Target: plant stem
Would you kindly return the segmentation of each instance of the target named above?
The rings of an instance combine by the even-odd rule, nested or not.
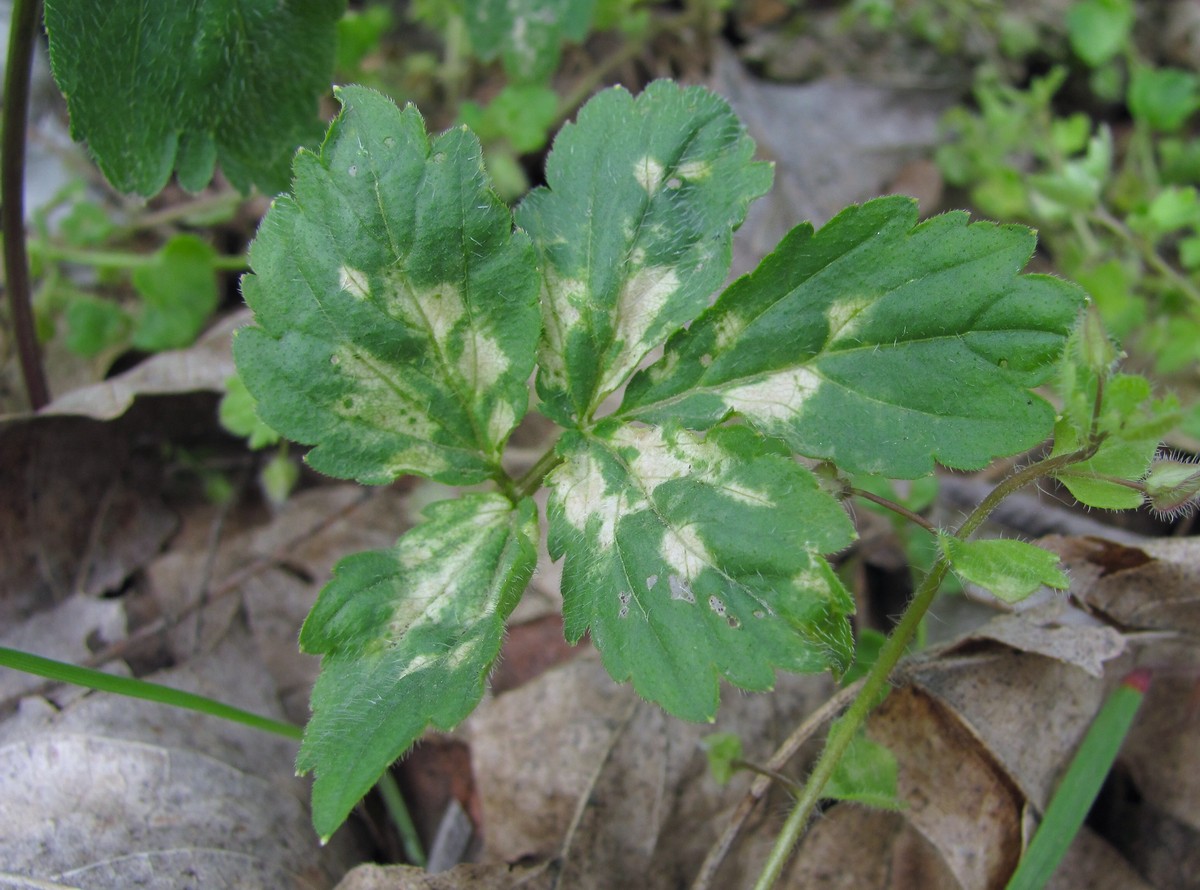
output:
[[[253,728],[298,741],[304,732],[300,727],[240,709],[206,697],[138,679],[114,675],[45,658],[17,650],[0,647],[0,665],[54,680],[194,711],[245,725]]]
[[[15,0],[11,17],[2,117],[3,136],[0,145],[0,225],[4,233],[5,279],[9,297],[11,321],[28,398],[32,409],[36,411],[49,403],[49,391],[42,362],[32,310],[29,270],[24,234],[24,183],[27,122],[34,36],[39,10],[39,0]]]
[[[427,858],[418,833],[400,789],[389,767],[380,777],[377,783],[377,788],[387,811],[400,836],[402,846],[405,856],[411,864],[423,868],[427,865]]]
[[[154,265],[159,260],[156,254],[127,251],[98,250],[51,244],[46,241],[36,240],[30,243],[31,250],[42,259],[87,266],[130,269]],[[248,258],[244,255],[217,255],[213,261],[213,268],[218,271],[248,271]]]
[[[862,498],[896,513],[930,532],[936,532],[936,527],[924,517],[900,504],[866,490],[851,487],[850,494]]]
[[[562,459],[556,452],[557,441],[549,447],[538,459],[532,467],[515,482],[516,495],[520,498],[530,496],[540,488],[546,475],[560,463]]]
[[[843,717],[831,727],[827,742],[782,829],[755,886],[755,890],[769,890],[777,880],[819,801],[823,790],[845,752],[885,690],[891,673],[917,632],[949,569],[944,556],[940,556],[917,590],[899,622],[880,650],[877,660],[864,679],[863,686]],[[978,528],[1006,496],[1041,477],[1075,463],[1087,460],[1094,455],[1100,444],[1099,436],[1083,449],[1038,461],[1013,473],[988,494],[955,532],[956,537],[965,539]]]

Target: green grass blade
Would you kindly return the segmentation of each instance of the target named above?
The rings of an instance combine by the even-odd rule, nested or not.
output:
[[[58,681],[195,711],[248,726],[252,728],[297,740],[302,737],[302,729],[292,724],[265,717],[227,705],[206,697],[137,679],[113,675],[45,658],[17,650],[0,647],[0,666],[6,667]]]
[[[1140,669],[1130,673],[1103,705],[1087,733],[1058,788],[1029,847],[1005,890],[1038,890],[1046,885],[1084,821],[1110,770],[1138,711],[1150,682],[1149,670]]]

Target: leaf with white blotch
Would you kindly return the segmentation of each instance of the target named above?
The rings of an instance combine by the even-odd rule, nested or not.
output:
[[[545,414],[566,425],[589,419],[606,395],[620,387],[648,353],[702,311],[727,274],[731,260],[732,233],[744,217],[749,203],[770,188],[771,167],[752,160],[754,145],[725,101],[707,90],[657,80],[636,99],[619,86],[594,96],[581,110],[575,123],[563,127],[546,162],[547,186],[530,193],[517,210],[517,223],[532,236],[543,270],[542,298],[545,332],[539,355],[538,389]]]
[[[427,520],[409,531],[391,550],[358,553],[340,561],[301,630],[300,644],[303,651],[324,656],[312,699],[313,710],[296,765],[300,773],[314,772],[313,822],[322,838],[330,836],[382,772],[431,726],[447,731],[467,716],[481,699],[487,674],[500,650],[505,620],[519,600],[536,562],[537,512],[528,498],[515,507],[501,495],[485,494],[437,503],[426,509]]]
[[[307,0],[283,3],[278,0],[196,0],[186,3],[109,0],[96,3],[73,0],[47,0],[45,16],[53,74],[67,100],[73,138],[86,141],[104,175],[119,190],[151,197],[163,188],[174,169],[183,188],[196,193],[210,182],[217,161],[233,185],[245,192],[254,184],[271,193],[286,186],[288,164],[296,147],[319,136],[318,98],[328,90],[334,57],[336,24],[345,9],[345,0]]]
[[[808,223],[794,228],[753,273],[738,280],[689,329],[670,339],[663,359],[630,381],[620,413],[626,418],[659,422],[674,419],[690,427],[707,428],[736,411],[765,434],[780,437],[799,454],[831,460],[847,471],[876,473],[893,478],[915,478],[931,472],[935,460],[954,468],[976,468],[1040,442],[1055,420],[1051,406],[1028,390],[1049,375],[1085,297],[1075,285],[1043,275],[1020,275],[1036,242],[1031,229],[980,222],[968,225],[964,212],[947,213],[918,224],[915,200],[890,196],[846,209],[816,233]]]
[[[1061,568],[1058,555],[1029,543],[1010,539],[962,540],[951,535],[940,534],[938,538],[942,551],[953,570],[963,579],[988,590],[1004,601],[1014,603],[1025,599],[1043,585],[1062,590],[1069,588],[1069,580]]]
[[[563,462],[549,477],[550,552],[556,559],[566,555],[562,582],[565,635],[576,642],[588,629],[609,673],[620,682],[632,677],[636,691],[679,717],[695,720],[711,719],[717,710],[720,677],[751,691],[773,688],[775,667],[803,673],[845,668],[851,659],[852,641],[846,616],[854,610],[851,599],[822,555],[846,547],[855,535],[841,504],[820,489],[814,475],[745,427],[716,428],[703,437],[684,430],[606,423],[589,433],[567,432],[558,445]]]
[[[596,0],[473,0],[465,5],[465,20],[473,51],[480,59],[489,60],[500,57],[509,76],[519,82],[546,80],[557,69],[562,43],[567,40],[579,42],[586,36],[592,20]]]
[[[238,369],[268,425],[295,441],[316,446],[306,458],[320,472],[376,485],[413,472],[450,484],[476,483],[496,474],[504,442],[525,411],[539,328],[535,259],[527,237],[512,230],[510,213],[490,190],[475,137],[463,127],[429,140],[416,108],[398,109],[387,97],[360,87],[338,90],[344,110],[332,125],[319,155],[301,151],[296,157],[294,195],[278,198],[262,223],[249,257],[255,274],[243,278],[243,291],[260,327],[241,330],[234,343]]]

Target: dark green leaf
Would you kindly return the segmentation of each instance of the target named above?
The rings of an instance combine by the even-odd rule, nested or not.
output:
[[[265,422],[291,439],[316,446],[307,459],[319,471],[368,483],[386,483],[406,473],[420,473],[450,484],[477,482],[496,474],[503,443],[525,411],[539,330],[534,256],[526,236],[512,233],[510,213],[489,189],[476,138],[460,127],[429,141],[420,114],[411,106],[401,111],[386,97],[356,86],[338,92],[344,107],[318,155],[302,151],[295,160],[295,196],[279,198],[264,220],[250,254],[254,274],[243,279],[243,292],[261,327],[241,330],[234,344],[238,366]]]
[[[358,553],[339,562],[301,631],[302,650],[324,656],[312,699],[313,711],[296,764],[300,773],[314,772],[313,821],[320,836],[328,838],[384,770],[431,726],[448,731],[472,711],[483,694],[486,676],[499,651],[505,620],[520,598],[536,562],[537,516],[532,500],[515,507],[500,495],[469,495],[454,501],[439,502],[426,510],[427,520],[407,533],[392,550]]]
[[[346,0],[199,0],[187,3],[147,3],[143,0],[46,0],[45,15],[53,74],[67,99],[73,137],[86,141],[100,168],[117,189],[149,196],[161,190],[175,169],[184,188],[196,192],[207,185],[218,161],[233,184],[244,191],[254,184],[271,193],[286,187],[288,163],[297,146],[316,136],[317,99],[329,86],[334,50],[334,30]]]
[[[562,581],[566,637],[575,642],[589,629],[610,674],[620,682],[632,678],[636,691],[678,716],[691,720],[711,719],[717,710],[719,678],[753,691],[773,688],[775,668],[806,672],[848,667],[853,645],[846,616],[852,611],[851,599],[821,554],[840,550],[853,539],[853,527],[839,503],[820,489],[814,475],[743,427],[714,429],[704,439],[684,430],[609,424],[590,434],[567,432],[559,446],[565,463],[550,475],[550,552],[555,558],[566,557]]]
[[[1018,275],[1032,252],[1035,235],[1024,227],[968,222],[964,212],[947,213],[918,225],[916,202],[891,196],[846,209],[817,233],[807,223],[793,230],[755,272],[735,282],[690,328],[670,339],[663,359],[629,383],[621,414],[650,422],[674,418],[689,426],[705,429],[736,411],[767,435],[782,437],[798,453],[831,460],[844,470],[912,479],[931,472],[935,460],[954,468],[979,468],[997,456],[1029,449],[1048,433],[1055,415],[1050,405],[1027,389],[1048,377],[1085,297],[1077,287],[1046,275]]]
[[[741,223],[750,201],[768,190],[771,174],[768,165],[752,161],[754,145],[724,100],[707,91],[658,80],[636,98],[618,87],[596,95],[558,135],[545,169],[548,186],[531,193],[516,212],[519,225],[531,234],[542,261],[545,334],[539,357],[538,389],[546,413],[563,424],[589,419],[606,395],[620,387],[648,352],[700,313],[729,270],[732,230]]]

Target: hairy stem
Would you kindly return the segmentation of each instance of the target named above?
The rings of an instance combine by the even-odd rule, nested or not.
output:
[[[547,474],[561,463],[562,459],[556,452],[556,443],[554,443],[542,454],[531,468],[515,482],[516,495],[520,498],[530,496],[539,490]]]
[[[9,42],[2,118],[3,136],[0,145],[0,225],[5,233],[4,242],[5,281],[9,297],[11,322],[28,398],[32,409],[37,410],[49,403],[49,394],[33,317],[28,262],[24,237],[24,185],[26,134],[34,34],[40,5],[38,0],[15,0],[10,23]]]
[[[939,558],[921,584],[897,625],[881,649],[877,660],[864,679],[863,686],[841,720],[832,726],[826,744],[781,831],[755,886],[755,890],[769,890],[778,878],[820,799],[824,788],[850,744],[885,691],[892,671],[915,636],[949,569],[944,557]],[[954,534],[961,539],[969,537],[986,519],[1005,497],[1037,479],[1094,456],[1101,442],[1096,438],[1081,450],[1044,459],[1014,472],[985,497]]]
[[[850,494],[869,501],[894,512],[920,526],[930,532],[936,532],[936,527],[924,517],[900,504],[866,490],[851,487]]]

